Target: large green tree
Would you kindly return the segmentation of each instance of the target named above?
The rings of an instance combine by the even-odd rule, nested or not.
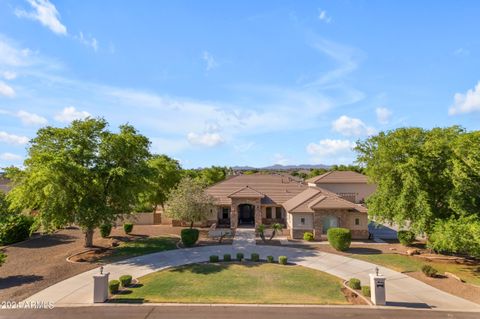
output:
[[[8,194],[12,207],[36,209],[45,227],[60,227],[70,223],[78,224],[85,231],[85,246],[92,246],[94,229],[104,223],[110,223],[116,219],[119,214],[129,213],[140,192],[144,190],[145,185],[144,181],[148,171],[146,162],[149,156],[149,140],[137,132],[135,128],[129,125],[121,125],[117,134],[108,130],[107,122],[102,119],[87,119],[74,121],[65,128],[46,127],[39,130],[36,137],[30,142],[27,158],[24,163],[24,170],[9,171],[15,187]]]
[[[455,158],[454,143],[466,133],[461,127],[455,126],[447,128],[436,128],[429,130],[418,128],[403,128],[379,134],[368,139],[357,143],[358,162],[365,167],[365,171],[373,183],[377,184],[377,191],[367,199],[370,216],[379,221],[393,221],[402,226],[408,225],[411,229],[418,233],[423,232],[430,233],[436,221],[460,216],[460,212],[452,207],[451,202],[455,184],[452,178],[453,164]]]
[[[193,228],[193,223],[198,222],[205,221],[212,212],[214,208],[214,201],[212,197],[205,192],[205,186],[197,180],[187,176],[183,178],[171,192],[168,200],[166,204],[166,213],[167,217],[177,220],[185,221],[190,223],[190,228]]]
[[[190,169],[184,171],[184,175],[194,179],[206,186],[210,186],[223,180],[226,178],[229,172],[229,168],[225,167],[217,166],[206,167],[208,168],[196,169]]]

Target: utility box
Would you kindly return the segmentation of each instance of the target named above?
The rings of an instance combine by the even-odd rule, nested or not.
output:
[[[103,274],[102,272],[99,274],[97,274],[93,276],[94,280],[94,285],[93,302],[96,303],[101,303],[105,302],[108,298],[108,292],[109,294],[108,285],[109,277],[109,273],[107,273]]]
[[[371,302],[372,301],[374,305],[385,305],[386,303],[386,291],[385,282],[386,278],[382,275],[378,274],[378,270],[376,274],[369,274],[370,278]]]

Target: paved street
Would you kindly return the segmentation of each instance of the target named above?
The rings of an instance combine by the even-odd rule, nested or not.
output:
[[[254,246],[248,245],[244,248],[226,245],[207,246],[161,252],[137,257],[106,265],[104,271],[110,273],[110,279],[115,279],[124,274],[129,274],[137,278],[158,270],[168,267],[198,262],[208,261],[210,255],[222,256],[227,253],[234,255],[239,251],[244,252],[247,258],[252,252],[259,253],[262,259],[269,255],[277,257],[281,255],[287,255],[289,260],[303,266],[322,271],[347,280],[353,277],[359,278],[364,284],[368,283],[368,274],[374,272],[376,265],[371,263],[321,251],[279,246]],[[466,310],[480,310],[480,305],[449,294],[406,275],[380,266],[382,274],[386,276],[386,289],[388,305],[415,308],[426,308],[461,311]],[[26,301],[50,301],[58,305],[91,305],[93,297],[93,274],[100,273],[98,268],[83,273],[53,285],[42,291],[29,297]]]
[[[195,318],[222,319],[226,318],[233,319],[255,318],[270,319],[305,319],[320,318],[325,319],[336,318],[368,319],[377,318],[408,319],[478,319],[478,313],[470,313],[416,310],[378,309],[351,307],[280,307],[246,306],[235,307],[227,306],[174,306],[116,305],[114,306],[98,306],[63,308],[55,308],[51,310],[0,310],[0,319],[18,319],[22,318],[29,319],[65,319],[105,318],[120,319],[125,318],[134,319],[138,318],[145,319],[155,319],[159,318],[170,319],[190,319]]]

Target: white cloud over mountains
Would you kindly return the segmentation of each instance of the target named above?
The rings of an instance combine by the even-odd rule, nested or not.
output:
[[[224,140],[222,136],[218,133],[213,133],[207,132],[199,134],[191,132],[190,131],[187,136],[188,141],[193,145],[197,145],[211,147],[218,145],[224,142]]]
[[[323,163],[327,164],[338,163],[351,163],[353,159],[352,149],[354,148],[356,144],[350,140],[344,139],[345,140],[337,139],[324,139],[316,143],[311,143],[307,145],[306,149],[307,153],[312,156],[312,160],[316,163]]]

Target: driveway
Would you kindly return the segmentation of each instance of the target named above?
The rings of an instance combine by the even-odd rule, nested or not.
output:
[[[359,278],[364,284],[368,283],[369,278],[368,274],[374,272],[375,264],[321,251],[279,246],[254,246],[248,245],[235,247],[234,246],[208,246],[161,252],[137,257],[106,265],[104,271],[110,273],[110,279],[117,279],[120,275],[129,274],[137,278],[168,267],[191,263],[208,261],[210,255],[222,255],[228,253],[234,255],[239,251],[244,252],[246,256],[253,252],[259,253],[262,259],[269,255],[277,257],[281,255],[287,255],[289,260],[303,266],[326,272],[346,280],[353,277]],[[387,305],[403,307],[462,311],[467,310],[473,310],[480,311],[480,305],[449,294],[401,273],[385,268],[379,267],[382,274],[386,276]],[[91,305],[93,297],[93,275],[100,272],[98,268],[83,273],[58,283],[30,297],[26,301],[45,302],[54,302],[56,306],[85,305]]]

